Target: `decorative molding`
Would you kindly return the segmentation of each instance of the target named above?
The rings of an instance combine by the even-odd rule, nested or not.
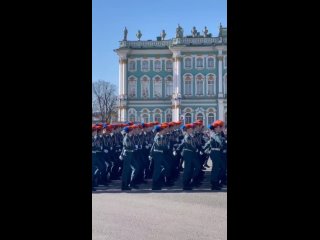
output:
[[[220,61],[223,61],[224,56],[223,55],[219,55],[218,57],[217,55],[217,59]]]

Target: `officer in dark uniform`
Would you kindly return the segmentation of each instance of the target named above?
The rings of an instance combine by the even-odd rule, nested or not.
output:
[[[113,137],[114,147],[113,145],[114,151],[114,155],[115,163],[113,171],[114,175],[114,179],[120,179],[121,173],[122,175],[123,162],[119,158],[122,151],[122,145],[123,137],[121,133],[121,128],[125,127],[127,125],[125,124],[119,124],[119,126],[113,131],[114,135],[111,137]]]
[[[184,163],[183,178],[183,190],[192,190],[192,186],[191,181],[194,175],[194,166],[196,161],[194,160],[197,158],[196,153],[196,146],[192,134],[191,136],[194,126],[193,124],[187,124],[182,127],[184,134],[184,138],[182,142],[177,148],[178,151],[182,149],[181,154],[183,158]],[[173,155],[176,155],[176,151],[174,151]]]
[[[97,124],[96,126],[97,134],[94,140],[93,146],[95,146],[93,148],[95,152],[96,160],[97,165],[98,163],[99,175],[99,183],[104,184],[102,185],[107,185],[107,166],[104,157],[104,148],[102,132],[103,127],[102,124]]]
[[[227,128],[226,128],[221,131],[221,135],[223,144],[221,151],[222,151],[222,162],[221,169],[220,180],[221,188],[223,185],[227,185]],[[224,124],[222,122],[221,126],[223,127]]]
[[[147,129],[147,133],[148,153],[148,165],[149,165],[146,171],[146,178],[148,179],[152,179],[153,175],[154,163],[149,156],[150,154],[151,156],[151,150],[153,147],[155,135],[156,132],[153,129],[156,124],[154,122],[150,122],[148,125]]]
[[[95,187],[98,185],[99,171],[98,165],[99,167],[99,165],[96,153],[95,144],[95,140],[97,137],[97,131],[95,123],[92,127],[92,191],[96,191]]]
[[[123,162],[122,179],[122,190],[132,190],[129,186],[131,179],[131,175],[132,169],[131,165],[132,163],[133,155],[135,148],[135,147],[130,136],[129,135],[130,130],[133,129],[128,126],[126,128],[125,126],[121,133],[123,134],[123,148],[121,153],[120,158]]]
[[[131,163],[132,170],[131,177],[131,182],[130,184],[131,188],[139,188],[137,184],[141,183],[140,182],[139,176],[141,176],[142,166],[142,162],[140,158],[140,148],[139,150],[140,144],[140,140],[138,136],[139,130],[138,125],[134,124],[135,125],[131,125],[132,130],[130,134],[132,134],[131,138],[134,147],[133,152],[134,150],[133,155]]]
[[[196,157],[193,162],[194,169],[193,178],[193,185],[196,186],[200,186],[203,179],[204,172],[202,170],[202,161],[204,153],[203,152],[202,148],[204,144],[202,137],[202,132],[201,132],[203,125],[201,120],[193,123],[195,127],[194,130],[194,134],[193,134],[196,147]]]
[[[153,169],[152,186],[152,190],[161,190],[163,182],[163,179],[164,175],[168,174],[168,172],[164,172],[168,169],[165,169],[166,162],[165,161],[164,151],[167,146],[165,145],[163,133],[164,127],[163,125],[162,127],[158,125],[154,127],[154,132],[156,132],[153,145],[150,152],[150,159],[152,160],[153,164]]]
[[[212,132],[212,134],[209,141],[208,141],[204,147],[204,151],[209,151],[210,157],[211,160],[213,165],[211,173],[211,182],[212,186],[211,189],[214,190],[221,190],[221,188],[219,182],[220,173],[222,166],[222,155],[223,141],[221,137],[221,122],[222,121],[218,120],[211,125],[209,127]]]

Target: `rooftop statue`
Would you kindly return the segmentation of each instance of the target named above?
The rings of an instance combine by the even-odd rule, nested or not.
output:
[[[166,35],[165,30],[162,30],[161,34],[160,35],[162,40],[164,40]]]
[[[140,41],[140,39],[142,36],[142,34],[140,30],[139,29],[136,35],[139,41]]]
[[[124,32],[124,36],[123,41],[127,41],[127,37],[128,31],[126,27],[125,26]]]
[[[178,23],[178,26],[176,30],[176,38],[182,38],[183,36],[183,29]]]
[[[196,37],[197,35],[197,31],[195,26],[194,26],[191,32],[193,37]]]
[[[208,30],[206,26],[205,27],[203,31],[204,35],[204,37],[206,37],[208,36]]]

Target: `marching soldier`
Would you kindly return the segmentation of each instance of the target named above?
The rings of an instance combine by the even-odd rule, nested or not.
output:
[[[104,185],[107,185],[107,168],[106,163],[104,157],[104,148],[102,132],[103,127],[102,124],[97,124],[96,126],[97,134],[94,140],[93,145],[94,146],[93,148],[95,152],[96,160],[97,165],[98,164],[99,173],[99,178],[100,182]]]
[[[131,179],[131,171],[132,171],[131,167],[132,161],[134,156],[133,155],[135,147],[130,136],[129,137],[129,133],[131,129],[128,127],[124,127],[124,128],[121,133],[123,134],[123,148],[121,154],[119,158],[123,161],[122,180],[122,190],[132,190],[129,186]]]
[[[211,178],[212,190],[221,190],[219,183],[220,172],[222,167],[222,153],[221,151],[223,147],[223,141],[221,137],[221,121],[217,120],[211,125],[209,127],[212,132],[212,135],[209,140],[204,147],[204,151],[209,151],[211,162],[212,160],[213,167],[212,165]]]
[[[226,185],[227,185],[227,128],[225,128],[221,133],[223,145],[221,152],[222,150],[222,159],[221,172],[220,176],[221,186]],[[223,127],[223,121],[221,124],[221,127]]]
[[[193,124],[187,124],[183,126],[184,135],[185,133],[184,138],[182,142],[177,148],[178,151],[182,150],[181,154],[183,158],[184,163],[183,178],[183,190],[192,190],[191,180],[194,174],[194,164],[195,166],[197,156],[196,155],[196,147],[192,134],[194,126]],[[177,155],[176,151],[174,151],[173,155]]]
[[[164,135],[164,128],[165,126],[160,127],[162,126],[157,125],[154,129],[156,133],[153,145],[151,149],[149,158],[152,160],[153,164],[152,188],[152,190],[161,190],[163,181],[163,175],[168,176],[168,169],[166,169],[167,162],[165,161],[164,150],[165,150],[167,146],[165,145],[164,138],[163,133]]]

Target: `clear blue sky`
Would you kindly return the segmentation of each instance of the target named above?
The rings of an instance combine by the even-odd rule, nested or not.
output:
[[[184,30],[184,35],[191,35],[191,30],[194,25],[201,34],[205,25],[213,36],[217,36],[220,21],[224,27],[227,25],[227,0],[161,0],[157,1],[147,0],[92,0],[92,13],[93,17],[92,22],[92,81],[104,80],[115,84],[118,88],[118,56],[113,50],[119,47],[119,41],[122,41],[124,27],[126,26],[128,30],[128,40],[137,40],[136,34],[139,29],[142,33],[142,40],[156,40],[156,38],[160,33],[163,29],[167,32],[166,40],[175,36],[176,27],[179,23]]]

